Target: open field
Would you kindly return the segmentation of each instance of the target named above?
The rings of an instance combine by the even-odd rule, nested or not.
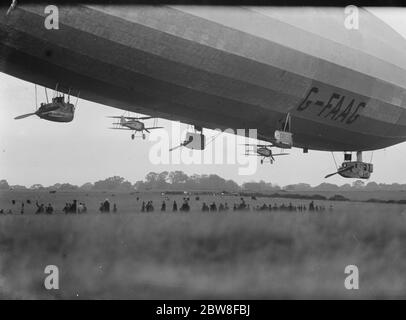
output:
[[[202,202],[228,202],[230,207],[239,197],[223,197],[201,196],[198,202],[191,196],[192,212],[186,213],[159,212],[159,205],[162,199],[158,194],[139,194],[79,193],[2,192],[0,196],[0,209],[13,208],[12,199],[17,201],[13,215],[0,215],[0,298],[78,298],[162,298],[166,299],[189,298],[377,298],[406,298],[406,205],[361,203],[355,202],[333,202],[334,210],[322,212],[253,212],[203,213],[199,211]],[[51,202],[59,213],[65,203],[74,199],[86,202],[90,213],[79,215],[71,214],[33,215],[34,206],[26,205],[25,215],[17,214],[20,202],[27,199],[46,203]],[[60,290],[48,291],[43,286],[45,265],[58,265],[60,273]],[[351,264],[357,265],[360,272],[360,289],[348,291],[344,287],[344,267]],[[118,214],[97,214],[98,204],[107,197],[118,204]],[[309,201],[284,199],[247,200],[252,205],[266,203],[303,203],[308,205]],[[139,213],[142,200],[154,200],[156,213]],[[183,196],[170,196],[171,202],[175,199],[180,203]],[[318,204],[329,207],[329,201],[314,201]]]

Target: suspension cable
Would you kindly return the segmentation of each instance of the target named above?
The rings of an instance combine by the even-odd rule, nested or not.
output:
[[[335,165],[337,170],[338,170],[338,166],[333,152],[331,152]]]
[[[49,102],[47,92],[47,91],[46,87],[44,87],[46,99],[47,101],[48,104]]]
[[[205,144],[205,148],[206,147],[210,144],[222,133],[224,132],[221,131],[219,132],[213,137],[212,137],[210,141]]]
[[[36,110],[38,110],[37,97],[37,86],[35,83],[35,102]]]

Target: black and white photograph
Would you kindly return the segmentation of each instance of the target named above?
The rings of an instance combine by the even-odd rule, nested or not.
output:
[[[158,319],[234,316],[254,319],[253,300],[315,300],[406,299],[406,8],[401,6],[363,6],[355,3],[343,6],[230,4],[77,2],[8,0],[0,4],[0,300],[165,300],[150,312]],[[212,301],[195,309],[178,301]]]

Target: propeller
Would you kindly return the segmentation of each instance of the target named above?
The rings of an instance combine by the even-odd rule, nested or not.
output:
[[[189,140],[186,140],[183,142],[178,146],[174,147],[170,149],[169,148],[169,152],[170,152],[181,147],[183,147],[189,144],[193,141],[193,137],[191,136],[190,135]]]
[[[289,155],[289,153],[281,153],[277,154],[272,154],[272,156],[276,156]]]
[[[21,119],[34,115],[36,115],[36,112],[32,113],[30,113],[18,116],[14,118],[16,120]]]
[[[183,146],[181,143],[181,145],[173,147],[174,148],[169,149],[169,153],[170,152],[177,149],[182,147]]]
[[[339,170],[336,172],[326,175],[325,178],[328,178],[337,174],[339,174],[343,172],[351,170],[351,169],[355,167],[353,166],[349,166],[351,167],[348,167],[344,169]]]

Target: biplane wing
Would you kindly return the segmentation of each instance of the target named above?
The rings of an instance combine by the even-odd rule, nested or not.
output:
[[[106,116],[109,118],[123,119],[122,118],[129,120],[146,120],[154,118],[154,117],[149,116],[141,117],[135,117],[119,116]]]
[[[148,128],[144,128],[145,131],[149,133],[151,132],[148,130],[161,129],[165,127],[150,127]]]
[[[122,127],[111,127],[108,129],[122,130],[131,130],[133,129]]]

